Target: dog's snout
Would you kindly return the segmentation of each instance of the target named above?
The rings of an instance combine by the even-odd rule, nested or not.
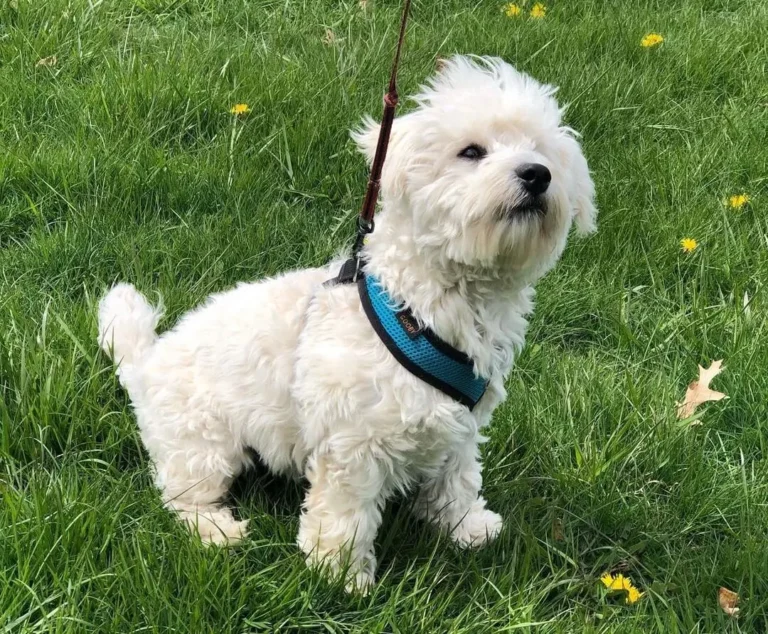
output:
[[[531,194],[535,196],[544,193],[547,189],[551,181],[551,174],[548,168],[542,164],[534,163],[529,163],[521,165],[515,169],[515,173],[521,180],[524,188]]]

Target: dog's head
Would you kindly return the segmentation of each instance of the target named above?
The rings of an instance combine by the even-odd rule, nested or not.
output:
[[[584,156],[572,130],[561,125],[561,111],[553,97],[556,89],[533,80],[498,58],[473,58],[458,56],[447,61],[415,98],[417,109],[395,120],[382,178],[381,191],[385,213],[424,250],[433,251],[439,258],[454,263],[486,268],[509,268],[535,278],[547,271],[560,256],[573,221],[582,233],[595,230],[594,188]],[[353,137],[370,161],[374,154],[380,125],[369,118]]]

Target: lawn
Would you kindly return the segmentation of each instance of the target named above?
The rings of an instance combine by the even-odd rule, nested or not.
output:
[[[507,16],[498,0],[416,0],[401,71],[401,92],[413,92],[442,55],[457,52],[499,55],[538,78],[559,85],[568,123],[581,132],[598,191],[600,233],[571,243],[557,268],[541,284],[526,348],[509,380],[509,400],[496,414],[485,449],[485,495],[507,524],[494,546],[464,553],[411,517],[406,499],[389,506],[378,542],[380,582],[368,597],[355,597],[307,570],[294,542],[303,487],[258,471],[240,480],[232,493],[240,516],[251,519],[251,538],[238,550],[204,549],[161,507],[127,399],[95,341],[95,304],[115,280],[129,280],[148,293],[161,292],[168,312],[164,328],[214,290],[290,268],[321,264],[350,240],[367,173],[346,132],[366,113],[379,114],[396,32],[400,2],[389,0],[175,0],[0,0],[0,628],[4,632],[503,632],[764,632],[768,627],[768,331],[765,318],[768,271],[768,53],[768,3],[751,0],[548,1],[544,17],[532,18],[530,0],[518,16]],[[675,405],[701,365],[723,358],[725,370],[712,384],[731,398],[699,408],[696,423],[677,421]],[[599,576],[608,571],[625,573],[644,594],[633,606],[605,592]],[[720,585],[741,595],[741,617],[734,621],[717,606]],[[649,32],[663,35],[663,42],[647,49],[640,42]],[[750,202],[733,209],[728,197],[744,193]],[[244,117],[229,113],[237,102],[251,107]],[[683,238],[697,240],[693,252],[682,251]]]

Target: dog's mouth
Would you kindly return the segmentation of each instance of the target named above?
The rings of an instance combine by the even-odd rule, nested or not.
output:
[[[514,205],[505,204],[502,208],[502,215],[506,218],[517,221],[524,221],[535,218],[538,219],[543,218],[546,214],[547,208],[545,199],[540,196],[535,197],[530,197],[521,203]]]

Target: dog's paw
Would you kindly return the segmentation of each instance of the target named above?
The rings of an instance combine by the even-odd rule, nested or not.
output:
[[[203,544],[214,546],[236,546],[247,536],[248,520],[235,520],[229,510],[217,510],[185,514],[185,519],[191,530],[199,536]]]
[[[369,570],[361,570],[355,573],[350,570],[347,574],[347,581],[345,585],[345,591],[350,594],[356,594],[362,596],[367,596],[375,583],[375,578],[374,573]]]
[[[357,559],[350,561],[350,553],[344,549],[331,549],[323,551],[315,541],[305,540],[300,537],[298,543],[303,552],[307,555],[306,560],[308,567],[320,571],[330,579],[336,581],[343,579],[345,591],[351,594],[366,596],[375,582],[376,559],[372,551],[364,553],[357,553]]]
[[[473,508],[463,517],[461,521],[454,529],[451,534],[452,539],[463,548],[479,548],[492,541],[500,532],[503,526],[503,520],[499,514],[484,508]]]
[[[231,519],[230,522],[222,526],[217,523],[216,528],[211,531],[208,539],[203,539],[204,543],[209,545],[224,546],[237,546],[246,538],[248,530],[248,520],[237,520]]]

